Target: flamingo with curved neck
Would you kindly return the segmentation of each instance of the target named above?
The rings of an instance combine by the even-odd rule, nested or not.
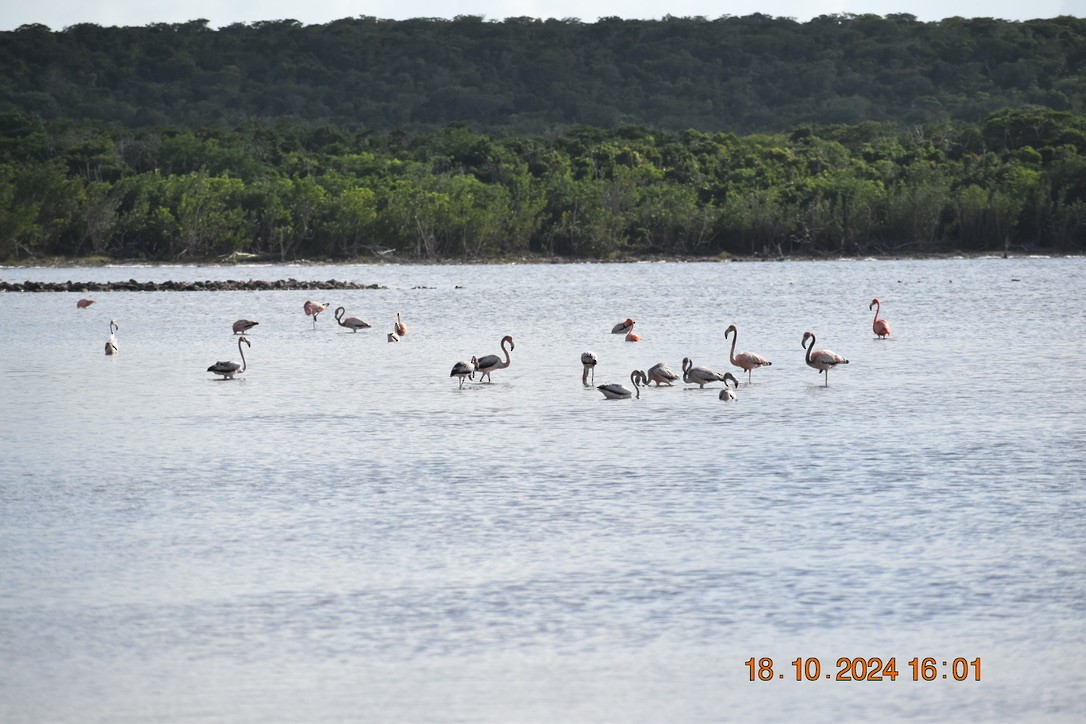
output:
[[[725,375],[731,373],[720,374],[706,367],[695,367],[691,359],[685,356],[682,363],[683,375],[683,383],[694,384],[698,384],[700,389],[703,389],[705,385],[717,381],[722,381],[726,379]]]
[[[245,335],[238,338],[238,347],[242,362],[240,365],[232,361],[218,361],[213,365],[208,367],[207,371],[220,375],[224,380],[233,378],[235,374],[246,372],[247,364],[242,346],[242,342],[247,346],[251,347],[251,344]]]
[[[805,359],[807,365],[825,374],[825,386],[828,387],[828,370],[840,364],[848,364],[850,361],[830,350],[824,349],[814,349],[816,339],[814,334],[808,331],[804,335],[801,343],[806,351]],[[811,341],[809,346],[807,343],[808,337]]]
[[[591,372],[592,382],[594,385],[594,369],[598,362],[596,355],[593,352],[589,351],[581,354],[581,362],[583,366],[582,383],[585,386],[590,386],[589,375]]]
[[[105,344],[105,356],[111,356],[115,355],[119,352],[118,342],[114,333],[120,328],[111,318],[109,325],[110,335]]]
[[[505,355],[505,360],[503,361],[496,355],[488,355],[478,358],[477,367],[476,371],[480,373],[480,382],[485,375],[489,383],[491,381],[490,374],[493,370],[509,368],[511,362],[510,351],[515,348],[512,336],[506,335],[501,340],[500,346]],[[505,349],[508,342],[509,348]]]
[[[634,387],[634,392],[620,384],[613,383],[604,385],[597,386],[597,389],[608,399],[629,399],[636,393],[637,400],[640,397],[639,386],[648,384],[648,378],[645,371],[633,370],[630,376],[630,380]]]
[[[875,315],[872,324],[873,333],[880,339],[891,336],[890,326],[887,321],[879,319],[880,305],[879,299],[874,298],[869,305],[869,311],[873,306],[875,309]]]
[[[719,394],[719,399],[727,401],[736,400],[737,397],[734,391],[738,386],[738,380],[730,373],[725,373],[724,387]],[[729,380],[733,382],[734,387],[729,387],[728,382]]]
[[[748,372],[748,384],[751,384],[751,374],[753,369],[765,366],[770,366],[773,364],[763,357],[754,353],[748,352],[735,353],[738,334],[736,325],[732,324],[726,330],[724,334],[726,341],[731,333],[732,335],[732,342],[729,356],[729,360],[731,364]]]
[[[370,328],[372,325],[356,317],[351,317],[343,318],[346,312],[344,307],[336,307],[334,314],[336,320],[339,325],[351,329],[355,334],[360,329]]]

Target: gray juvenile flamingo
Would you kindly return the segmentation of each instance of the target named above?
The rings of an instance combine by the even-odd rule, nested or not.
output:
[[[466,377],[473,379],[476,368],[477,361],[476,357],[472,357],[470,362],[461,361],[455,362],[449,377],[459,377],[459,388],[462,389]]]
[[[679,379],[679,376],[667,366],[665,362],[659,362],[648,369],[647,374],[648,381],[654,382],[658,388],[663,383],[672,387],[672,382]]]
[[[718,396],[720,400],[731,401],[737,399],[734,389],[737,389],[738,385],[737,379],[730,373],[725,373],[724,389],[722,389]],[[728,386],[728,380],[731,380],[734,384],[734,388]]]
[[[586,386],[590,386],[588,379],[591,372],[592,383],[594,384],[594,369],[598,362],[596,355],[592,351],[588,351],[581,354],[581,362],[583,366],[582,384]]]
[[[119,325],[116,324],[114,320],[110,320],[109,327],[110,331],[110,335],[105,344],[105,356],[111,356],[115,355],[119,352],[118,342],[115,335],[115,331],[119,330]]]
[[[640,395],[639,391],[640,387],[639,383],[646,386],[648,382],[647,374],[643,371],[635,370],[631,372],[630,378],[634,388],[633,392],[620,384],[608,384],[597,386],[597,389],[608,399],[630,399],[636,392],[636,396],[639,400]]]
[[[814,350],[815,336],[812,332],[805,332],[801,343],[807,352],[805,357],[807,365],[818,370],[825,375],[825,386],[828,387],[828,370],[840,364],[848,364],[850,361],[830,350],[822,349]],[[808,337],[811,341],[810,345],[807,344]]]
[[[507,335],[502,338],[500,345],[505,355],[505,360],[503,361],[496,355],[486,355],[477,359],[477,370],[480,374],[480,381],[485,376],[488,382],[491,381],[490,374],[493,370],[509,368],[511,362],[510,351],[515,347],[511,336]],[[504,348],[507,342],[509,346],[509,349]]]
[[[253,327],[258,326],[258,322],[245,319],[239,319],[232,324],[232,333],[235,334],[241,333],[243,334],[249,331]]]
[[[339,325],[350,329],[355,333],[360,329],[371,328],[372,325],[356,317],[350,317],[344,318],[345,312],[345,307],[337,307],[334,313],[336,321]]]
[[[722,381],[727,378],[724,376],[731,373],[720,374],[706,367],[694,367],[691,358],[684,358],[682,363],[683,375],[683,382],[690,384],[698,384],[701,389],[706,385],[716,381]]]
[[[251,344],[245,335],[238,338],[238,347],[242,360],[242,364],[230,361],[218,361],[213,365],[208,367],[206,371],[221,375],[224,380],[233,378],[236,373],[243,373],[246,369],[246,361],[242,347],[242,343],[251,347]]]

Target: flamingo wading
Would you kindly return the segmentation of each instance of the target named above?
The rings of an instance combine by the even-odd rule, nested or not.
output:
[[[491,380],[490,373],[495,370],[508,368],[511,362],[510,351],[515,348],[512,336],[507,335],[502,338],[500,345],[505,355],[505,361],[501,360],[498,355],[486,355],[477,359],[477,370],[480,374],[480,382],[484,375],[489,383]],[[507,342],[509,346],[507,350],[505,346]]]
[[[683,359],[682,367],[683,371],[683,379],[684,383],[693,384],[698,384],[703,389],[706,384],[710,384],[717,381],[724,381],[729,373],[721,374],[705,367],[695,367],[691,359],[687,357]]]
[[[608,384],[597,386],[597,389],[608,399],[630,399],[636,392],[636,396],[639,400],[640,394],[640,385],[648,385],[648,379],[646,373],[638,370],[631,371],[630,379],[634,387],[634,392],[619,384]]]
[[[235,334],[241,333],[243,334],[249,331],[253,327],[258,326],[258,322],[245,319],[239,319],[232,324],[232,333]]]
[[[751,384],[751,374],[753,369],[765,366],[773,365],[763,357],[754,353],[748,352],[735,353],[738,333],[736,325],[732,324],[726,330],[724,336],[727,341],[729,334],[733,334],[729,358],[731,364],[748,372],[748,384]]]
[[[337,307],[334,313],[336,320],[339,325],[350,329],[355,333],[360,329],[370,328],[372,325],[356,317],[350,317],[344,318],[345,312],[345,307]]]
[[[206,370],[215,374],[221,375],[224,380],[233,378],[235,374],[242,373],[246,370],[246,363],[242,343],[251,348],[251,344],[245,335],[238,338],[238,347],[242,362],[241,364],[231,361],[218,361]]]
[[[737,397],[734,390],[738,388],[738,380],[730,373],[725,373],[724,389],[722,389],[718,396],[720,400],[729,401],[737,400]],[[734,387],[728,387],[728,379],[734,383]]]
[[[806,364],[809,366],[818,370],[825,375],[825,386],[828,386],[828,370],[840,364],[848,364],[849,360],[832,351],[824,349],[814,350],[815,339],[815,335],[808,331],[803,334],[802,345],[806,351]],[[808,338],[811,340],[809,347],[807,342]]]
[[[648,381],[654,382],[658,388],[662,383],[671,386],[674,381],[679,379],[679,376],[667,366],[665,362],[659,362],[648,369],[647,374]]]
[[[327,309],[330,303],[320,304],[307,300],[303,306],[303,310],[306,315],[312,317],[313,321],[313,327],[315,330],[316,326],[317,316],[322,312]]]
[[[115,335],[115,331],[119,330],[119,326],[111,318],[109,325],[110,335],[105,344],[105,356],[112,356],[117,354],[119,350],[117,339]]]
[[[890,326],[886,320],[879,320],[880,303],[879,299],[874,298],[869,305],[869,310],[874,307],[875,315],[872,324],[873,333],[880,339],[891,336]]]
[[[581,362],[583,366],[582,383],[585,386],[591,386],[588,380],[590,372],[593,381],[590,383],[594,384],[594,370],[599,361],[593,352],[589,351],[581,354]]]
[[[400,312],[397,312],[396,317],[396,322],[394,326],[394,331],[399,337],[403,337],[407,334],[407,330],[406,326],[402,323],[401,318]]]
[[[469,378],[474,379],[474,373],[476,369],[477,360],[476,357],[472,357],[470,362],[461,361],[455,362],[449,377],[459,377],[459,389],[463,388],[465,378]]]

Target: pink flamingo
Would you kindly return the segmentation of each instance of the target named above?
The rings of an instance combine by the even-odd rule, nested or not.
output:
[[[873,332],[881,339],[891,335],[890,327],[887,321],[879,319],[880,303],[878,299],[874,298],[869,306],[869,311],[873,306],[875,309],[875,314],[872,325]]]
[[[334,313],[337,323],[341,326],[351,329],[354,334],[360,329],[365,329],[373,327],[369,323],[359,318],[353,316],[344,318],[346,311],[344,307],[337,307]]]
[[[258,325],[258,322],[244,319],[239,319],[232,324],[232,334],[245,333],[253,327]]]
[[[611,331],[614,334],[623,334],[631,331],[635,323],[633,319],[627,318],[626,320],[615,325]]]
[[[815,336],[812,332],[805,332],[801,343],[806,351],[806,364],[811,367],[816,369],[825,374],[825,386],[828,386],[828,370],[840,364],[848,364],[850,361],[832,351],[823,349],[814,350]],[[806,345],[809,337],[811,341],[810,346]]]
[[[88,307],[95,303],[95,300],[89,299],[81,299],[77,301],[76,306],[79,309],[89,308]]]
[[[307,300],[303,306],[303,310],[307,316],[312,316],[314,329],[316,326],[317,316],[326,309],[327,309],[330,303],[321,304],[312,302]]]
[[[729,334],[734,334],[731,347],[729,359],[731,364],[741,368],[748,372],[748,384],[751,384],[751,374],[753,369],[765,366],[773,365],[763,357],[754,353],[749,352],[735,353],[735,349],[738,335],[736,326],[732,324],[725,330],[725,337],[727,341]]]
[[[407,334],[407,330],[406,326],[402,323],[399,311],[396,315],[397,320],[394,326],[394,331],[399,337],[403,337]]]

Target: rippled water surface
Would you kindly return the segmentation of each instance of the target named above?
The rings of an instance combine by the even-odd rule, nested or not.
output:
[[[93,307],[76,311],[77,293],[4,293],[0,326],[0,721],[72,721],[781,721],[1081,721],[1086,712],[1081,656],[1086,649],[1086,259],[1040,259],[514,266],[124,267],[96,269],[0,269],[5,281],[334,278],[382,284],[388,289],[336,292],[96,293]],[[723,329],[732,322],[740,329],[738,346],[774,361],[740,386],[736,403],[688,386],[644,390],[639,400],[609,401],[580,383],[582,350],[597,353],[596,383],[626,382],[631,371],[663,360],[679,371],[683,356],[722,372],[730,369]],[[511,366],[461,390],[448,373],[454,361],[495,352],[506,333],[516,340]],[[896,657],[898,680],[860,683],[825,680],[840,657]],[[218,382],[204,369],[218,359],[240,359],[230,323],[255,318],[245,374]],[[851,362],[831,372],[828,388],[804,362],[800,339],[806,330]],[[301,312],[307,298],[345,308],[375,326],[356,335],[336,325],[330,308],[314,325]],[[894,336],[875,340],[867,303],[879,296]],[[954,681],[948,663],[959,657],[983,662],[981,680]],[[792,659],[820,657],[823,678],[796,683]],[[930,656],[937,660],[936,680],[913,682],[908,660]],[[774,679],[750,683],[746,659],[772,657]],[[644,341],[630,345],[609,329],[629,315]],[[103,356],[109,319],[118,320],[119,357]],[[410,330],[401,343],[385,342],[398,310]]]

